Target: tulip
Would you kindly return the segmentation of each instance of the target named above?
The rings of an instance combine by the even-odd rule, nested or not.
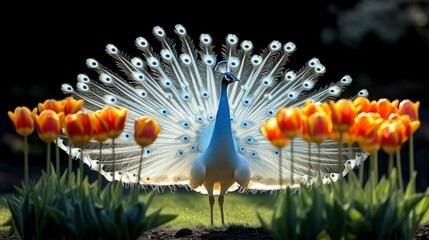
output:
[[[420,103],[419,101],[415,102],[415,103],[410,100],[407,99],[400,101],[399,106],[398,113],[401,115],[407,115],[410,117],[411,121],[418,121],[419,119],[419,113],[418,111]]]
[[[403,144],[407,139],[406,131],[407,131],[405,124],[401,120],[397,119],[388,119],[383,122],[378,131],[381,138],[381,146],[384,151],[389,155],[388,170],[390,175],[393,168],[393,156],[396,152],[397,156],[398,179],[401,190],[403,188],[402,177],[401,165],[400,160],[400,150]]]
[[[325,112],[315,112],[315,113],[309,116],[306,122],[307,127],[306,127],[309,136],[312,141],[318,144],[322,143],[325,140],[330,136],[333,127],[331,119]]]
[[[93,123],[93,127],[92,138],[98,142],[101,143],[107,140],[108,138],[108,137],[101,122],[99,118],[95,117],[92,118]]]
[[[47,155],[46,170],[48,174],[50,170],[49,163],[50,165],[50,146],[53,141],[58,138],[61,133],[63,120],[64,120],[64,112],[57,113],[53,110],[49,109],[44,110],[37,116],[37,108],[33,108],[32,114],[35,124],[38,135],[41,140],[47,143]],[[59,167],[59,160],[57,157],[57,170]]]
[[[301,132],[302,120],[300,110],[296,107],[292,107],[294,108],[282,108],[278,111],[277,116],[277,118],[278,126],[283,133],[289,138],[293,138]]]
[[[302,124],[302,119],[301,114],[299,108],[295,107],[291,107],[293,108],[282,108],[279,110],[277,114],[277,118],[278,126],[281,130],[288,138],[292,139],[301,132]],[[293,140],[290,145],[291,159],[291,179],[293,185],[294,183],[293,173],[294,169],[294,157]]]
[[[329,105],[330,108],[332,113],[331,112],[331,117],[334,129],[339,132],[342,133],[346,132],[354,123],[355,122],[355,118],[357,114],[357,109],[353,103],[353,102],[347,99],[340,99],[339,101],[335,102],[331,101]]]
[[[160,131],[160,128],[158,124],[155,119],[145,116],[143,116],[136,119],[135,118],[134,127],[134,138],[137,143],[141,146],[144,147],[149,145],[153,143],[157,137]]]
[[[338,162],[338,166],[340,170],[343,165],[342,161],[343,155],[342,149],[343,141],[343,136],[351,127],[355,122],[355,118],[357,114],[357,109],[351,100],[345,99],[340,99],[338,102],[330,101],[329,106],[331,110],[331,117],[333,125],[333,129],[339,133],[339,141]],[[340,183],[340,187],[342,188],[342,183]],[[340,173],[340,179],[342,176]]]
[[[383,119],[387,119],[388,118],[390,114],[398,112],[397,111],[397,106],[399,102],[398,100],[391,101],[385,98],[382,98],[378,100],[376,104],[377,104],[378,111],[377,111]]]
[[[43,112],[44,110],[48,110],[48,109],[52,110],[57,113],[63,112],[64,111],[65,101],[60,101],[53,99],[47,99],[49,100],[45,100],[43,103],[39,103],[38,106],[39,113]]]
[[[92,137],[93,127],[92,114],[80,112],[73,114],[69,114],[65,117],[64,122],[64,129],[67,136],[71,143],[78,144],[76,145],[83,146],[90,141]],[[83,180],[83,149],[81,149],[80,155],[81,155],[79,163],[80,174],[81,178],[80,180]],[[70,158],[69,157],[69,168],[71,163]],[[68,173],[71,174],[71,172]]]
[[[371,112],[371,103],[368,98],[360,96],[353,101],[353,103],[356,107],[357,108],[359,113],[362,112]]]
[[[128,116],[128,110],[124,108],[117,108],[110,106],[108,106],[99,111],[95,112],[95,117],[97,117],[105,132],[108,138],[112,139],[112,148],[113,160],[112,164],[114,167],[115,163],[114,139],[118,137],[122,132],[124,128],[126,120]],[[113,176],[113,180],[115,180],[115,174]]]
[[[286,146],[290,141],[290,138],[286,137],[283,133],[279,128],[278,126],[278,122],[276,117],[271,117],[273,118],[268,119],[268,121],[263,124],[261,128],[261,131],[265,138],[266,138],[270,141],[272,145],[276,146],[279,150],[279,182],[280,188],[283,184],[282,183],[282,161],[281,156],[282,148]]]
[[[29,136],[34,130],[34,120],[33,120],[31,112],[29,108],[24,106],[25,107],[16,107],[14,112],[8,111],[8,115],[12,122],[17,133],[22,136],[25,137]]]
[[[126,119],[128,115],[128,110],[124,108],[117,108],[110,106],[103,108],[102,110],[95,113],[95,116],[98,118],[106,133],[107,137],[113,139],[119,136],[122,132],[124,128]]]
[[[331,111],[329,106],[327,103],[323,102],[324,103],[320,102],[315,103],[308,101],[307,101],[303,107],[301,109],[301,114],[308,117],[309,116],[316,112],[323,112],[329,115],[331,115]]]
[[[25,107],[16,107],[14,112],[8,111],[8,115],[12,122],[17,133],[24,137],[24,180],[25,186],[29,186],[29,176],[28,153],[28,141],[27,137],[34,131],[34,119],[32,118],[32,114],[29,108],[24,106]]]
[[[64,112],[57,113],[53,110],[48,109],[43,111],[38,115],[36,114],[37,110],[36,107],[32,113],[38,135],[41,140],[47,143],[51,143],[60,135],[62,128],[61,128],[64,117]]]
[[[138,178],[137,183],[139,180],[142,166],[143,156],[144,147],[145,147],[153,143],[157,137],[160,131],[160,128],[156,120],[150,117],[144,116],[135,119],[134,124],[134,138],[135,140],[142,148],[139,165],[138,172]]]
[[[63,110],[65,115],[72,114],[76,113],[82,110],[83,105],[84,101],[82,99],[76,100],[72,97],[68,97],[63,100],[64,104],[64,106]]]
[[[98,179],[99,191],[102,187],[102,182],[101,165],[101,161],[103,142],[105,141],[109,138],[108,137],[99,119],[100,118],[94,117],[92,119],[93,123],[93,127],[92,138],[98,142],[99,144],[99,156],[98,175]]]
[[[398,113],[401,115],[406,115],[410,116],[411,124],[413,124],[415,128],[413,132],[420,126],[419,116],[419,112],[418,111],[420,103],[419,101],[415,102],[415,103],[408,99],[407,99],[400,101],[399,106]],[[412,176],[414,171],[414,138],[412,133],[409,137],[409,164],[410,176]]]
[[[92,137],[93,130],[93,126],[92,115],[88,113],[79,112],[74,114],[69,114],[65,117],[64,122],[64,128],[65,132],[72,143],[82,146],[88,143]]]
[[[367,152],[371,154],[370,161],[370,172],[374,174],[374,178],[378,180],[378,165],[377,167],[378,158],[377,153],[381,147],[381,137],[377,133],[378,130],[383,120],[378,113],[370,112],[362,112],[358,115],[356,123],[352,127],[352,129],[348,132],[352,131],[359,146],[362,150]],[[363,180],[363,165],[359,169],[359,177],[361,183]]]
[[[273,145],[280,149],[287,145],[290,141],[290,138],[286,137],[282,132],[278,126],[276,118],[269,118],[267,122],[263,124],[261,129],[262,133],[271,143]]]

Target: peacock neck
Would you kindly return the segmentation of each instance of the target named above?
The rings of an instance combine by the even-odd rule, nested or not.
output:
[[[213,153],[217,155],[221,154],[225,155],[226,154],[231,154],[235,153],[235,149],[234,145],[231,125],[229,105],[228,101],[227,88],[227,84],[223,83],[221,85],[221,94],[215,123],[214,128],[213,134],[209,145],[207,149],[209,151],[213,151]]]

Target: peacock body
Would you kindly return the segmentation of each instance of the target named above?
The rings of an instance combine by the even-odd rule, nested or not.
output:
[[[112,44],[106,45],[106,52],[116,60],[116,64],[123,74],[115,73],[92,58],[87,60],[86,65],[100,75],[97,81],[84,74],[79,74],[76,87],[66,83],[61,86],[63,92],[85,101],[84,107],[86,111],[97,111],[108,105],[126,108],[130,111],[123,133],[114,142],[115,154],[111,152],[112,141],[104,141],[100,155],[98,141],[86,146],[82,160],[92,169],[98,171],[108,179],[160,189],[164,186],[172,187],[183,186],[209,195],[211,210],[214,202],[213,195],[220,195],[219,202],[223,204],[223,195],[228,191],[240,190],[245,191],[276,190],[286,186],[297,187],[301,184],[310,183],[317,177],[318,169],[312,169],[311,161],[318,161],[325,182],[334,181],[357,166],[365,159],[365,155],[355,145],[343,152],[344,168],[338,169],[338,143],[327,140],[321,144],[321,154],[308,152],[308,143],[298,137],[294,138],[294,181],[289,180],[291,150],[287,146],[280,151],[285,160],[282,167],[284,186],[279,186],[278,151],[261,133],[261,125],[270,117],[275,115],[278,108],[286,106],[301,106],[307,101],[319,102],[337,98],[352,80],[349,75],[317,91],[313,90],[318,78],[325,73],[325,68],[317,58],[310,59],[304,67],[297,71],[286,69],[286,63],[297,47],[291,42],[282,44],[278,41],[273,41],[259,53],[254,53],[253,44],[250,40],[240,41],[236,35],[228,34],[220,57],[216,54],[212,37],[208,34],[201,34],[197,48],[182,25],[175,25],[175,31],[181,44],[180,50],[176,49],[176,45],[159,26],[153,28],[153,33],[163,48],[157,53],[146,38],[138,37],[135,44],[142,51],[143,57],[129,57]],[[161,131],[154,143],[144,149],[141,175],[137,176],[141,150],[132,137],[134,119],[143,115],[152,116],[158,121]],[[77,147],[70,152],[77,158],[81,157]],[[60,146],[68,152],[66,144],[59,142]],[[367,95],[363,89],[358,95]]]

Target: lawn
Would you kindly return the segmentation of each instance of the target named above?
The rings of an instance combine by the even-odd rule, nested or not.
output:
[[[203,195],[194,191],[179,190],[173,193],[167,190],[163,193],[156,193],[150,206],[153,211],[161,209],[161,213],[179,215],[172,221],[162,226],[165,227],[176,228],[206,226],[210,226],[210,220],[208,199],[207,195]],[[225,221],[227,225],[235,224],[258,227],[260,224],[257,216],[258,212],[264,219],[269,219],[272,214],[272,208],[276,200],[276,196],[266,193],[250,194],[244,194],[236,192],[230,192],[225,195],[224,211],[225,213]],[[0,224],[4,223],[10,215],[9,211],[2,205],[0,205]],[[215,226],[220,226],[220,213],[216,198],[214,209],[214,220]],[[148,195],[142,192],[141,198],[147,199]],[[1,227],[0,229],[5,229]]]

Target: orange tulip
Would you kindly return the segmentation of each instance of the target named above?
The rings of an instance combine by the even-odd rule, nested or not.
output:
[[[39,113],[43,112],[43,111],[48,109],[52,110],[57,113],[63,112],[64,110],[65,101],[58,101],[54,99],[47,99],[49,100],[45,100],[43,103],[39,103],[38,106]]]
[[[72,114],[79,112],[82,109],[84,101],[82,99],[76,100],[72,97],[68,97],[63,100],[64,102],[64,110],[63,110],[65,115]]]
[[[331,133],[333,127],[331,119],[329,115],[324,112],[315,112],[308,117],[304,125],[306,125],[307,132],[311,140],[316,143],[320,143],[327,139]]]
[[[160,131],[160,128],[156,120],[150,117],[144,116],[143,116],[136,119],[135,118],[134,127],[134,138],[137,143],[141,146],[144,147],[149,145],[153,143],[157,137]]]
[[[381,137],[377,133],[378,130],[381,124],[384,120],[380,116],[378,113],[368,112],[361,112],[357,118],[356,124],[352,126],[352,129],[348,132],[352,132],[354,134],[356,142],[358,143],[361,149],[369,153],[376,153],[380,149],[381,145]]]
[[[419,121],[419,111],[418,113],[420,102],[418,101],[414,103],[411,101],[407,99],[400,102],[399,105],[398,113],[401,115],[407,115],[409,116],[411,121],[413,122],[415,121]]]
[[[400,115],[396,113],[395,114],[391,114],[389,117],[390,120],[399,121],[403,123],[405,127],[406,131],[405,132],[408,139],[420,126],[421,122],[419,121],[411,121],[411,119],[409,115]]]
[[[378,111],[377,111],[383,119],[387,119],[388,118],[390,114],[398,112],[397,111],[397,106],[399,102],[398,100],[391,101],[385,98],[382,98],[377,101],[377,105]]]
[[[25,107],[16,107],[14,111],[14,112],[9,111],[8,114],[9,117],[13,123],[15,129],[18,134],[25,137],[31,134],[34,130],[34,120],[33,120],[31,112],[29,108],[24,106]]]
[[[341,133],[344,133],[348,131],[350,127],[354,124],[356,115],[357,115],[357,109],[351,100],[345,99],[340,99],[340,100],[336,102],[332,101],[328,104],[331,110],[331,117],[333,125],[333,128],[337,131]]]
[[[301,114],[308,117],[309,116],[316,112],[324,112],[329,115],[331,114],[331,111],[328,104],[326,103],[322,103],[320,102],[314,103],[307,101],[301,110]]]
[[[375,154],[381,147],[381,136],[377,134],[377,131],[373,131],[371,136],[368,135],[366,141],[362,143],[360,143],[358,142],[359,147],[364,151],[371,154]]]
[[[108,138],[108,137],[99,118],[95,117],[92,118],[93,124],[93,130],[92,135],[93,139],[101,143],[107,140]]]
[[[377,131],[383,121],[383,120],[378,113],[368,112],[362,112],[357,116],[356,121],[356,123],[352,126],[349,132],[350,133],[354,135],[356,137],[354,137],[357,142],[365,145],[372,141],[373,141],[373,136]]]
[[[362,112],[371,112],[371,103],[368,98],[360,96],[353,101],[353,103],[357,108],[359,113]]]
[[[278,118],[273,117],[269,119],[268,120],[268,121],[263,124],[261,128],[262,133],[271,143],[273,145],[280,149],[287,145],[290,141],[290,138],[286,137],[283,133],[278,126],[277,119]]]
[[[385,120],[381,125],[377,132],[377,133],[381,138],[381,146],[384,151],[389,154],[393,154],[400,150],[403,144],[407,139],[406,132],[406,127],[404,123],[400,121],[394,120]]]
[[[289,138],[293,138],[301,132],[302,122],[301,114],[299,108],[295,107],[291,107],[293,108],[282,108],[278,111],[277,116],[277,118],[278,126],[283,133]]]
[[[47,143],[49,143],[57,139],[61,132],[62,128],[62,123],[64,119],[64,112],[57,113],[53,110],[48,109],[43,111],[37,116],[37,108],[34,108],[32,114],[35,124],[38,135],[41,140]]]
[[[64,126],[65,132],[72,143],[82,146],[88,143],[92,137],[93,127],[92,114],[80,112],[75,114],[69,114],[65,117],[64,122]]]
[[[123,130],[127,116],[128,116],[128,110],[124,108],[117,108],[110,106],[103,108],[102,110],[95,113],[95,116],[99,119],[101,124],[106,132],[106,135],[110,138],[115,138],[119,136]]]

